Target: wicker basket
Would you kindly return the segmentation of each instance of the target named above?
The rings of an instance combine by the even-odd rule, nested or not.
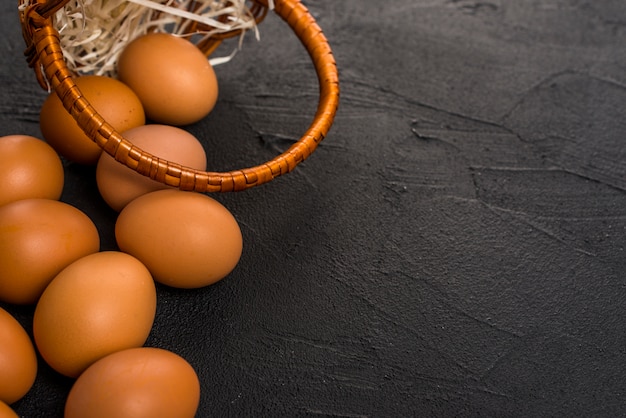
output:
[[[339,101],[338,73],[331,49],[319,26],[303,4],[298,0],[274,0],[274,11],[288,24],[307,50],[312,60],[318,77],[320,96],[316,113],[312,122],[303,136],[286,151],[271,160],[257,166],[226,172],[207,172],[194,169],[156,157],[133,145],[102,118],[82,95],[74,81],[75,75],[67,66],[59,40],[59,34],[53,25],[52,16],[69,0],[18,0],[23,33],[27,47],[25,52],[29,65],[34,69],[40,85],[45,89],[53,89],[61,99],[65,107],[87,135],[107,153],[121,163],[143,175],[163,183],[186,191],[209,192],[239,191],[263,184],[291,171],[315,150],[332,125]],[[223,39],[238,33],[223,33],[196,45],[208,56]],[[259,22],[264,17],[269,7],[266,0],[252,0],[251,10]]]

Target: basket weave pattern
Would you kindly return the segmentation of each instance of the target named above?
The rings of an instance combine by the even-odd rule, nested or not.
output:
[[[67,0],[21,0],[20,12],[23,34],[27,47],[25,53],[29,64],[35,71],[38,82],[45,89],[53,89],[61,100],[65,108],[89,137],[107,153],[121,163],[143,175],[165,184],[187,191],[208,192],[220,192],[239,191],[263,184],[291,171],[311,154],[325,137],[333,122],[339,101],[339,89],[338,72],[331,48],[321,29],[303,4],[298,0],[274,0],[274,10],[292,29],[310,55],[318,77],[320,98],[314,119],[303,136],[286,151],[271,160],[256,166],[227,172],[215,172],[201,171],[159,158],[133,145],[104,120],[83,96],[73,80],[75,76],[68,68],[63,56],[58,33],[52,24],[51,16],[64,5]],[[199,47],[208,55],[223,37]],[[254,0],[257,8],[267,8],[266,0]]]

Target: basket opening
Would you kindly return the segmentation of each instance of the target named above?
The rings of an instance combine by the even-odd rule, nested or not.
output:
[[[137,37],[149,32],[158,31],[187,37],[208,56],[215,50],[221,40],[227,37],[242,36],[249,31],[253,31],[259,37],[257,25],[265,16],[267,8],[254,1],[243,0],[70,0],[54,15],[53,22],[59,34],[64,56],[69,69],[78,74],[89,74],[114,76],[116,60],[126,44]],[[212,58],[212,64],[217,65],[228,62],[240,45],[235,50],[222,57]]]

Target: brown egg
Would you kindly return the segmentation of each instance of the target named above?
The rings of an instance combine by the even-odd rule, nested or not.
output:
[[[199,288],[213,283],[223,278],[231,272],[239,261],[242,251],[242,235],[237,222],[231,213],[217,201],[203,194],[176,190],[160,190],[142,196],[134,200],[125,207],[119,215],[115,227],[115,236],[120,249],[136,257],[144,263],[158,282],[177,288]]]
[[[130,88],[118,80],[102,76],[84,76],[75,78],[75,82],[84,96],[100,115],[119,132],[127,130],[145,123],[145,115],[140,100]],[[69,160],[82,164],[89,165],[96,164],[102,151],[100,147],[87,136],[63,106],[57,94],[53,92],[48,97],[43,104],[40,115],[40,127],[45,140],[60,154]]]
[[[19,418],[19,417],[16,412],[4,402],[0,401],[0,418]]]
[[[122,133],[133,144],[154,155],[195,169],[206,170],[206,155],[202,145],[193,135],[179,128],[165,125],[144,125]],[[137,197],[152,191],[168,188],[168,186],[144,176],[121,164],[104,152],[99,159],[96,171],[97,184],[101,195],[110,207],[119,212],[129,202]]]
[[[78,209],[66,203],[44,199],[27,199],[10,203],[0,207],[0,300],[15,304],[34,304],[50,281],[64,268],[77,259],[99,250],[100,243],[98,231],[90,218]]]
[[[31,388],[35,380],[37,372],[37,357],[31,340],[27,333],[18,321],[4,309],[0,308],[0,401],[11,404],[22,398]],[[0,411],[0,417],[3,415]]]
[[[144,347],[120,351],[105,357],[92,365],[76,380],[68,396],[65,407],[65,418],[111,418],[193,418],[198,407],[200,395],[200,385],[196,372],[188,362],[178,355],[164,349]]]
[[[109,251],[89,255],[74,262],[57,275],[43,293],[36,307],[33,322],[33,332],[36,345],[42,357],[54,369],[65,376],[76,377],[97,360],[111,353],[125,349],[142,346],[147,338],[153,324],[156,308],[156,291],[153,279],[144,265],[130,255],[119,252]]]
[[[0,206],[18,200],[30,198],[41,198],[58,200],[62,193],[64,182],[64,171],[62,163],[55,150],[39,138],[23,135],[12,135],[0,137],[0,177],[2,181],[2,187],[0,191]]]
[[[208,115],[215,105],[218,95],[218,86],[215,72],[205,55],[193,44],[187,40],[167,33],[152,33],[140,37],[129,43],[119,57],[117,66],[118,78],[132,88],[140,98],[145,110],[147,118],[160,123],[180,126],[196,122]]]

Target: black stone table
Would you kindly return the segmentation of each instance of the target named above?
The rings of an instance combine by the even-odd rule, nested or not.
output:
[[[335,125],[319,149],[293,173],[250,191],[213,196],[231,210],[241,224],[245,245],[241,262],[230,276],[212,287],[191,291],[180,291],[160,286],[156,322],[147,344],[168,349],[186,358],[198,371],[203,390],[198,416],[298,417],[503,416],[624,416],[626,412],[626,3],[622,0],[488,0],[313,0],[305,2],[331,42],[340,69],[342,94]],[[206,146],[210,167],[217,170],[240,168],[268,160],[296,141],[312,119],[317,97],[317,83],[308,57],[286,25],[272,14],[260,25],[261,41],[249,35],[235,61],[216,68],[221,90],[216,110],[205,120],[188,127]],[[23,43],[13,0],[0,5],[0,135],[21,133],[39,136],[38,111],[45,96],[23,58]],[[99,227],[103,249],[115,249],[113,230],[115,215],[98,196],[92,169],[66,164],[67,185],[62,199],[85,211]],[[43,365],[32,391],[12,407],[25,417],[59,417],[72,382]],[[33,308],[6,306],[30,331]]]

